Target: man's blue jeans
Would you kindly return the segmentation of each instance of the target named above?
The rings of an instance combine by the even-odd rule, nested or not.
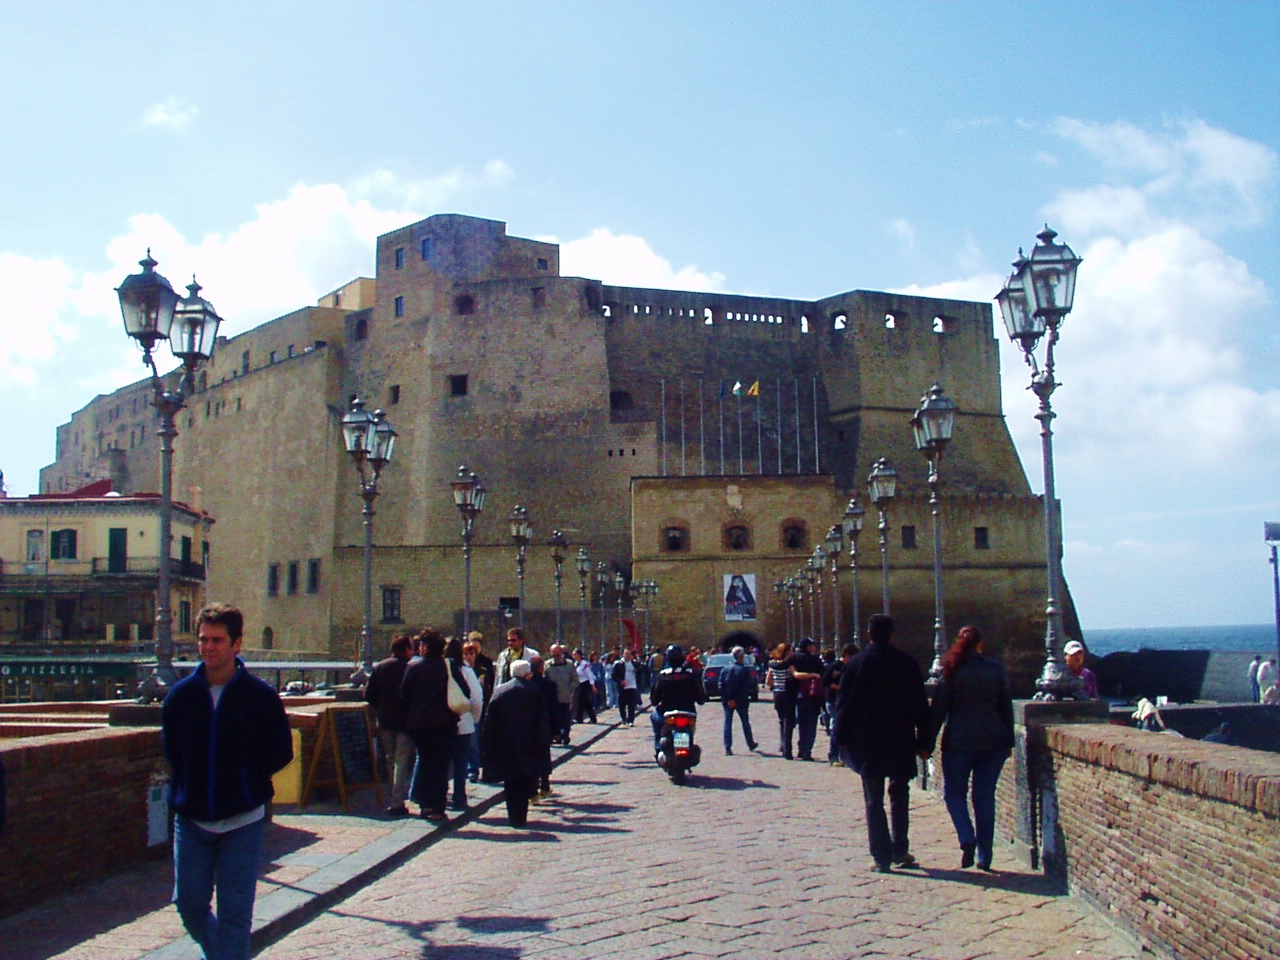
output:
[[[207,960],[247,960],[250,955],[250,937],[258,871],[266,822],[265,818],[226,833],[214,833],[203,829],[180,813],[175,818],[174,852],[175,880],[173,899],[186,929],[201,948]],[[210,910],[215,888],[217,896],[217,916]]]
[[[748,749],[755,749],[756,744],[749,717],[750,700],[746,699],[735,701],[735,707],[730,707],[727,702],[723,703],[724,716],[723,735],[724,747],[727,753],[732,750],[733,732],[733,718],[735,713],[740,717],[744,736]]]
[[[976,843],[978,863],[989,867],[992,860],[995,822],[996,788],[1002,767],[1011,752],[1006,749],[984,751],[943,750],[942,765],[944,781],[944,801],[954,825],[960,844]],[[970,780],[973,811],[971,820],[969,806]]]

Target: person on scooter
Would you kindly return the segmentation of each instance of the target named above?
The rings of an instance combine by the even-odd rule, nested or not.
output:
[[[698,704],[704,704],[707,698],[699,674],[685,664],[686,654],[683,647],[674,644],[667,647],[665,653],[664,667],[654,685],[650,698],[653,709],[651,720],[654,732],[655,750],[660,747],[663,728],[663,716],[666,711],[679,710],[696,713]]]

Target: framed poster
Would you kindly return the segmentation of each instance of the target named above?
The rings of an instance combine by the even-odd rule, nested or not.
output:
[[[755,594],[756,578],[754,574],[725,574],[723,578],[724,602],[724,620],[729,621],[754,621],[756,617],[756,605]]]

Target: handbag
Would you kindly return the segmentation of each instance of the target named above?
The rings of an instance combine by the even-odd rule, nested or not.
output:
[[[470,698],[453,675],[453,665],[451,661],[447,663],[447,699],[448,705],[452,712],[459,716],[469,713],[471,709]]]
[[[802,681],[800,687],[799,696],[805,698],[814,698],[822,695],[821,677],[814,676]]]

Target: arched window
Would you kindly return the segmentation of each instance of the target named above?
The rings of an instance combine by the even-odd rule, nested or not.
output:
[[[748,527],[741,525],[734,525],[724,529],[724,547],[729,550],[738,551],[751,549],[751,532]]]
[[[354,340],[359,341],[363,341],[367,339],[368,335],[368,323],[367,319],[362,317],[355,322],[353,336]]]
[[[670,523],[662,529],[662,552],[689,552],[691,544],[688,526],[683,523]]]
[[[782,544],[785,549],[792,550],[808,550],[808,541],[806,524],[801,520],[791,519],[784,522],[781,530]]]
[[[454,312],[459,315],[473,315],[476,310],[476,302],[474,297],[468,294],[462,294],[455,298],[454,305]]]

